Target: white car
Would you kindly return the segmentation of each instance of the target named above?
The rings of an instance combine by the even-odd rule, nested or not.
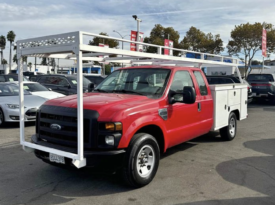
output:
[[[4,124],[6,122],[18,122],[19,120],[19,86],[13,83],[0,83],[0,126]],[[47,99],[37,96],[32,95],[32,94],[27,91],[24,91],[24,105],[25,121],[35,121],[36,119],[36,114],[37,110]]]
[[[50,89],[47,88],[39,83],[35,82],[27,81],[29,82],[24,82],[24,90],[28,91],[29,92],[33,95],[39,96],[49,100],[52,99],[66,96],[60,93],[55,92]]]

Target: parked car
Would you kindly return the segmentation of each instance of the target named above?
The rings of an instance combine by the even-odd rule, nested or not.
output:
[[[275,84],[274,80],[275,78],[275,74],[261,73],[263,74],[249,74],[247,78],[247,81],[251,84],[252,88],[252,94],[253,98],[262,98],[269,99],[271,103],[275,105]]]
[[[83,74],[85,78],[86,78],[91,81],[94,85],[95,87],[101,83],[105,78],[106,77],[104,77],[99,74]]]
[[[52,99],[60,97],[64,97],[65,95],[62,94],[57,92],[52,91],[50,88],[47,88],[39,83],[35,82],[24,82],[24,90],[28,91],[29,92],[33,95],[39,96],[49,100],[50,99]]]
[[[233,76],[206,76],[207,80],[210,85],[215,84],[227,84],[236,83],[240,83],[240,81],[237,77]],[[253,99],[251,86],[246,80],[242,79],[243,81],[243,83],[247,84],[248,94],[248,103],[251,103]]]
[[[127,183],[135,187],[141,187],[151,182],[157,171],[161,154],[169,148],[215,130],[220,130],[221,138],[228,141],[235,139],[237,132],[237,120],[244,120],[247,116],[247,96],[241,94],[246,92],[246,85],[240,85],[236,87],[232,85],[214,85],[210,88],[204,75],[200,69],[187,67],[140,66],[120,69],[113,72],[91,93],[83,95],[83,119],[77,119],[77,96],[68,96],[47,101],[40,108],[38,122],[36,126],[36,132],[32,137],[32,143],[54,149],[67,150],[73,153],[77,153],[78,145],[77,127],[79,120],[83,121],[84,130],[83,137],[83,146],[86,166],[96,166],[103,165],[109,169],[112,165],[116,166],[117,171],[121,171]],[[48,163],[71,165],[70,159],[45,150],[36,149],[34,153],[39,158]]]
[[[1,74],[0,77],[0,82],[11,82],[18,81],[18,75],[16,74]],[[27,80],[24,76],[23,79],[24,81],[28,81],[28,78]]]
[[[44,73],[38,72],[25,71],[24,73],[23,71],[23,75],[28,79],[30,79],[31,76],[42,75],[44,75]]]
[[[19,120],[19,86],[13,83],[0,83],[0,126],[4,125],[5,122],[18,122]],[[25,90],[24,93],[24,102],[25,110],[24,108],[25,117],[25,121],[35,121],[36,117],[36,114],[37,110],[47,99],[37,96],[33,95],[29,92]]]
[[[77,76],[73,75],[60,75],[57,74],[53,75],[42,75],[36,78],[36,81],[48,88],[50,88],[54,91],[65,95],[69,95],[76,94],[77,92]],[[88,80],[89,79],[83,78],[83,92],[87,92],[92,91],[92,86],[91,88],[92,83]]]

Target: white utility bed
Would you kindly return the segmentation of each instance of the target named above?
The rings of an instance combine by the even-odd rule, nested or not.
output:
[[[245,84],[219,84],[215,85],[210,85],[210,87],[213,99],[214,105],[214,109],[213,114],[214,118],[214,122],[211,130],[214,131],[219,129],[228,125],[228,120],[230,112],[234,110],[237,110],[239,114],[240,115],[236,117],[240,120],[247,118],[247,97],[248,92],[247,85]]]

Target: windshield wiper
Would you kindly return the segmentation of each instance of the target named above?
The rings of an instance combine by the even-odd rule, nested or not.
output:
[[[95,89],[94,91],[102,92],[105,93],[109,93],[105,90],[100,89]]]
[[[119,92],[126,93],[130,93],[139,95],[143,95],[145,94],[141,93],[135,91],[122,89],[123,90],[113,90],[114,93]]]

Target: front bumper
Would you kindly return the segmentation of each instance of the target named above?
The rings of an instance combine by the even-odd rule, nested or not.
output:
[[[19,109],[5,109],[4,111],[5,121],[8,122],[19,122],[20,120],[19,121],[20,117],[19,119],[20,112]],[[27,108],[26,107],[25,112],[24,118],[25,122],[31,121],[35,121],[36,120],[36,116],[37,108]]]
[[[109,171],[113,171],[118,169],[122,167],[126,150],[122,149],[118,149],[120,150],[84,150],[84,158],[86,158],[86,166],[89,167],[94,167],[105,168],[109,170]],[[68,147],[63,146],[43,141],[38,139],[39,138],[35,135],[34,134],[31,138],[32,143],[47,147],[73,153],[77,153],[77,149],[76,148]],[[49,157],[49,153],[41,150],[35,150],[35,155],[39,158],[48,163],[53,163],[55,162],[50,162]],[[70,166],[74,166],[72,163],[72,159],[66,158],[65,159],[65,165]]]

